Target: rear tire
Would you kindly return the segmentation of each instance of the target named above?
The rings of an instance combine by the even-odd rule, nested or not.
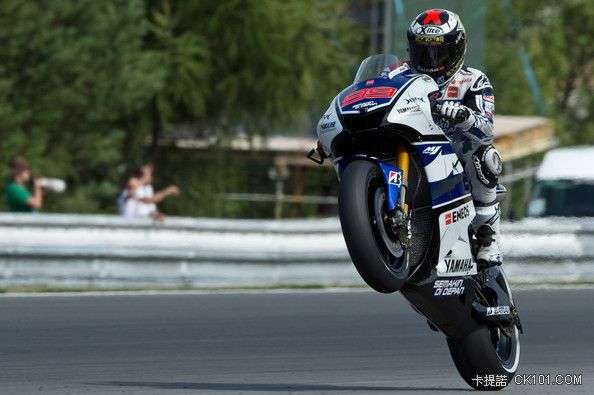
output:
[[[365,282],[376,291],[383,293],[391,293],[399,290],[407,278],[410,270],[408,254],[387,228],[386,219],[386,187],[384,177],[377,165],[369,161],[363,160],[356,160],[348,164],[342,175],[339,187],[339,213],[343,235],[352,260],[357,270]]]
[[[520,356],[520,333],[517,326],[513,324],[504,327],[511,336],[506,336],[496,322],[480,325],[474,332],[459,340],[447,339],[448,344],[452,358],[459,373],[469,386],[479,390],[499,390],[506,387],[516,374]],[[514,304],[512,291],[502,270],[501,275],[497,281],[508,295],[510,303]],[[476,376],[485,376],[494,374],[496,385],[492,382],[487,383],[478,381]],[[492,299],[490,305],[499,305],[499,301]]]
[[[514,327],[514,336],[516,340],[514,344],[514,348],[511,352],[510,358],[506,361],[502,361],[495,350],[491,334],[491,330],[486,326],[482,326],[465,337],[459,340],[447,339],[448,344],[452,358],[459,373],[468,385],[479,390],[499,390],[505,388],[511,381],[516,373],[519,360],[520,352],[519,334],[518,329]],[[493,375],[495,380],[487,383],[485,376]],[[483,378],[478,381],[477,376]]]

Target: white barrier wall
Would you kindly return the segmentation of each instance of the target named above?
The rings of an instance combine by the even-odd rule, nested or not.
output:
[[[205,287],[303,285],[350,285],[362,283],[350,261],[341,233],[338,219],[286,220],[230,220],[183,218],[170,218],[162,225],[147,219],[128,219],[112,216],[63,215],[51,214],[0,214],[0,287],[20,285],[41,285],[75,287]],[[504,224],[502,228],[506,270],[512,280],[526,282],[553,281],[594,281],[594,220],[557,219],[553,220],[534,220]]]

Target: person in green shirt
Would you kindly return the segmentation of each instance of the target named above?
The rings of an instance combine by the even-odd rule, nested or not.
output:
[[[7,204],[9,212],[34,212],[42,207],[43,201],[42,178],[36,178],[34,181],[34,193],[32,194],[27,190],[26,185],[31,180],[31,174],[29,169],[29,165],[26,159],[20,156],[16,156],[9,163],[10,171],[12,179],[7,186],[6,190],[7,196]]]

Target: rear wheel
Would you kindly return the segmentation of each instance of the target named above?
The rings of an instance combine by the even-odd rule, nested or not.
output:
[[[520,353],[519,330],[513,326],[511,337],[506,336],[497,328],[483,326],[460,340],[448,339],[448,344],[452,358],[459,373],[469,386],[481,390],[500,390],[509,384],[516,373]]]
[[[378,167],[374,163],[364,160],[355,160],[349,164],[342,174],[339,190],[339,214],[344,238],[351,257],[356,268],[361,276],[368,285],[378,292],[389,293],[397,291],[404,283],[409,273],[410,269],[408,254],[402,246],[391,226],[387,211],[386,188],[383,175]]]
[[[458,340],[448,339],[448,344],[452,358],[462,378],[473,388],[481,390],[500,390],[509,384],[515,375],[518,367],[520,354],[520,333],[516,325],[499,322],[493,322],[481,326],[475,331],[463,338]],[[513,298],[507,281],[502,277],[505,281],[501,283],[513,304]],[[498,305],[497,300],[491,300],[492,305]]]

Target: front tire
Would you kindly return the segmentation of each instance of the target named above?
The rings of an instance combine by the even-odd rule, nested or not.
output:
[[[365,282],[376,291],[383,293],[391,293],[400,289],[406,280],[410,271],[408,255],[391,231],[387,222],[386,203],[386,189],[385,180],[380,170],[374,163],[364,160],[355,160],[348,165],[342,175],[339,187],[338,201],[339,205],[339,213],[343,235],[352,260],[357,270]]]

